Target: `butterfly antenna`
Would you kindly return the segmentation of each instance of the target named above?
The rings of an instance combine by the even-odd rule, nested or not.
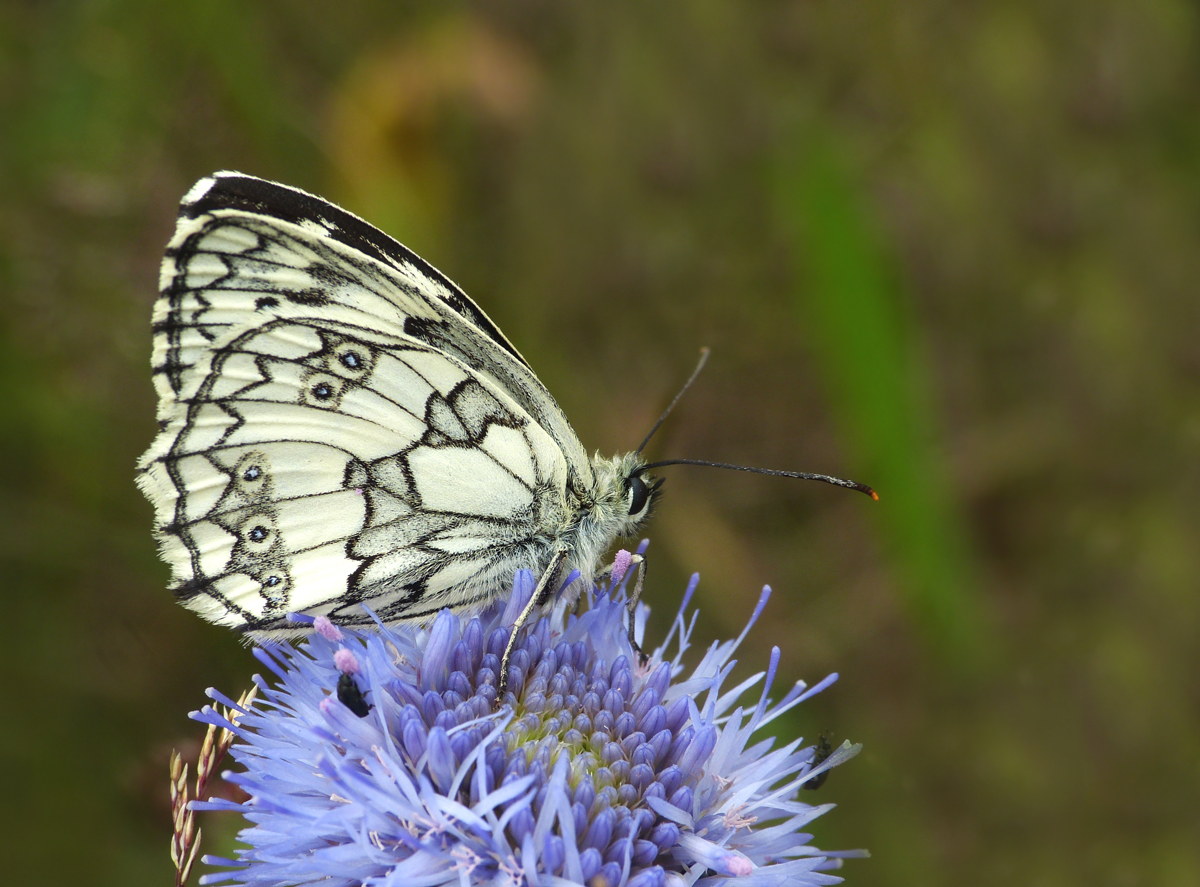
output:
[[[682,459],[675,459],[650,463],[639,467],[635,473],[639,474],[657,468],[672,465],[695,465],[741,471],[759,474],[817,481],[858,491],[865,494],[878,502],[879,496],[871,487],[854,481],[822,474],[758,468],[702,460]]]
[[[679,401],[698,376],[708,360],[710,349],[702,346],[699,360],[695,368],[687,380],[666,409],[653,426],[650,431],[635,452],[639,455],[669,415]]]

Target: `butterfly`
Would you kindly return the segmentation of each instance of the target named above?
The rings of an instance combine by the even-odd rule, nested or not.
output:
[[[287,614],[324,615],[341,626],[370,625],[364,603],[384,622],[428,619],[443,608],[462,610],[491,603],[523,568],[541,578],[523,618],[556,588],[555,580],[578,571],[582,584],[595,581],[601,557],[618,537],[634,536],[648,519],[661,483],[646,472],[672,462],[646,463],[638,451],[610,457],[588,455],[563,412],[522,356],[481,309],[444,275],[393,239],[347,211],[301,190],[234,172],[220,172],[199,181],[186,193],[163,261],[153,317],[153,377],[158,395],[159,435],[139,462],[137,483],[155,508],[156,535],[178,600],[205,618],[255,637],[286,636],[306,629]],[[824,475],[772,472],[855,486]]]

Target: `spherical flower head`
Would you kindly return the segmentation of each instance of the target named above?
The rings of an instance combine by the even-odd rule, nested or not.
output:
[[[837,679],[834,674],[810,689],[799,683],[773,704],[768,695],[781,654],[773,649],[767,670],[731,688],[725,686],[735,662],[731,657],[770,596],[766,587],[745,631],[735,640],[712,644],[690,672],[682,663],[696,619],[684,617],[698,578],[693,579],[667,639],[644,660],[628,641],[624,581],[587,593],[577,615],[563,601],[517,639],[504,698],[495,706],[500,662],[512,626],[535,586],[532,575],[518,572],[509,601],[471,619],[444,611],[426,628],[380,625],[377,631],[331,631],[326,619],[300,646],[264,645],[254,652],[278,679],[273,686],[256,675],[260,698],[233,725],[210,706],[192,716],[237,733],[232,753],[245,771],[225,775],[248,793],[246,802],[193,802],[193,809],[238,810],[249,822],[237,860],[204,858],[231,869],[202,878],[204,884],[289,885],[519,885],[581,884],[590,887],[677,887],[733,879],[748,887],[837,883],[827,872],[858,851],[828,853],[811,846],[803,828],[833,805],[812,806],[797,800],[798,788],[859,750],[847,743],[814,766],[814,747],[754,736],[759,729]],[[640,645],[647,610],[639,606],[634,628]],[[745,706],[739,700],[759,683],[762,690]],[[241,710],[218,692],[210,697]]]

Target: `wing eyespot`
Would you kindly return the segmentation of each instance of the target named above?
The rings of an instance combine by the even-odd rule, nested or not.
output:
[[[248,516],[243,522],[238,535],[247,555],[259,555],[267,553],[276,542],[278,534],[273,522],[267,516],[260,514]]]
[[[269,464],[264,453],[255,451],[245,454],[239,461],[231,473],[234,479],[237,491],[246,498],[253,499],[262,493],[269,483]]]
[[[332,409],[337,407],[344,390],[345,382],[333,375],[325,373],[314,373],[305,380],[301,395],[301,402],[306,405],[326,409]]]
[[[267,605],[268,612],[276,613],[288,606],[291,583],[286,572],[271,572],[259,579],[260,592]]]
[[[359,343],[343,342],[334,348],[331,358],[326,361],[330,372],[353,381],[361,381],[367,377],[373,369],[374,363],[373,354]]]

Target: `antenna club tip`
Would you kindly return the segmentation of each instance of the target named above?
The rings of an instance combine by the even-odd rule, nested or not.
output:
[[[867,492],[874,501],[879,501],[879,495],[875,490],[868,488]]]

